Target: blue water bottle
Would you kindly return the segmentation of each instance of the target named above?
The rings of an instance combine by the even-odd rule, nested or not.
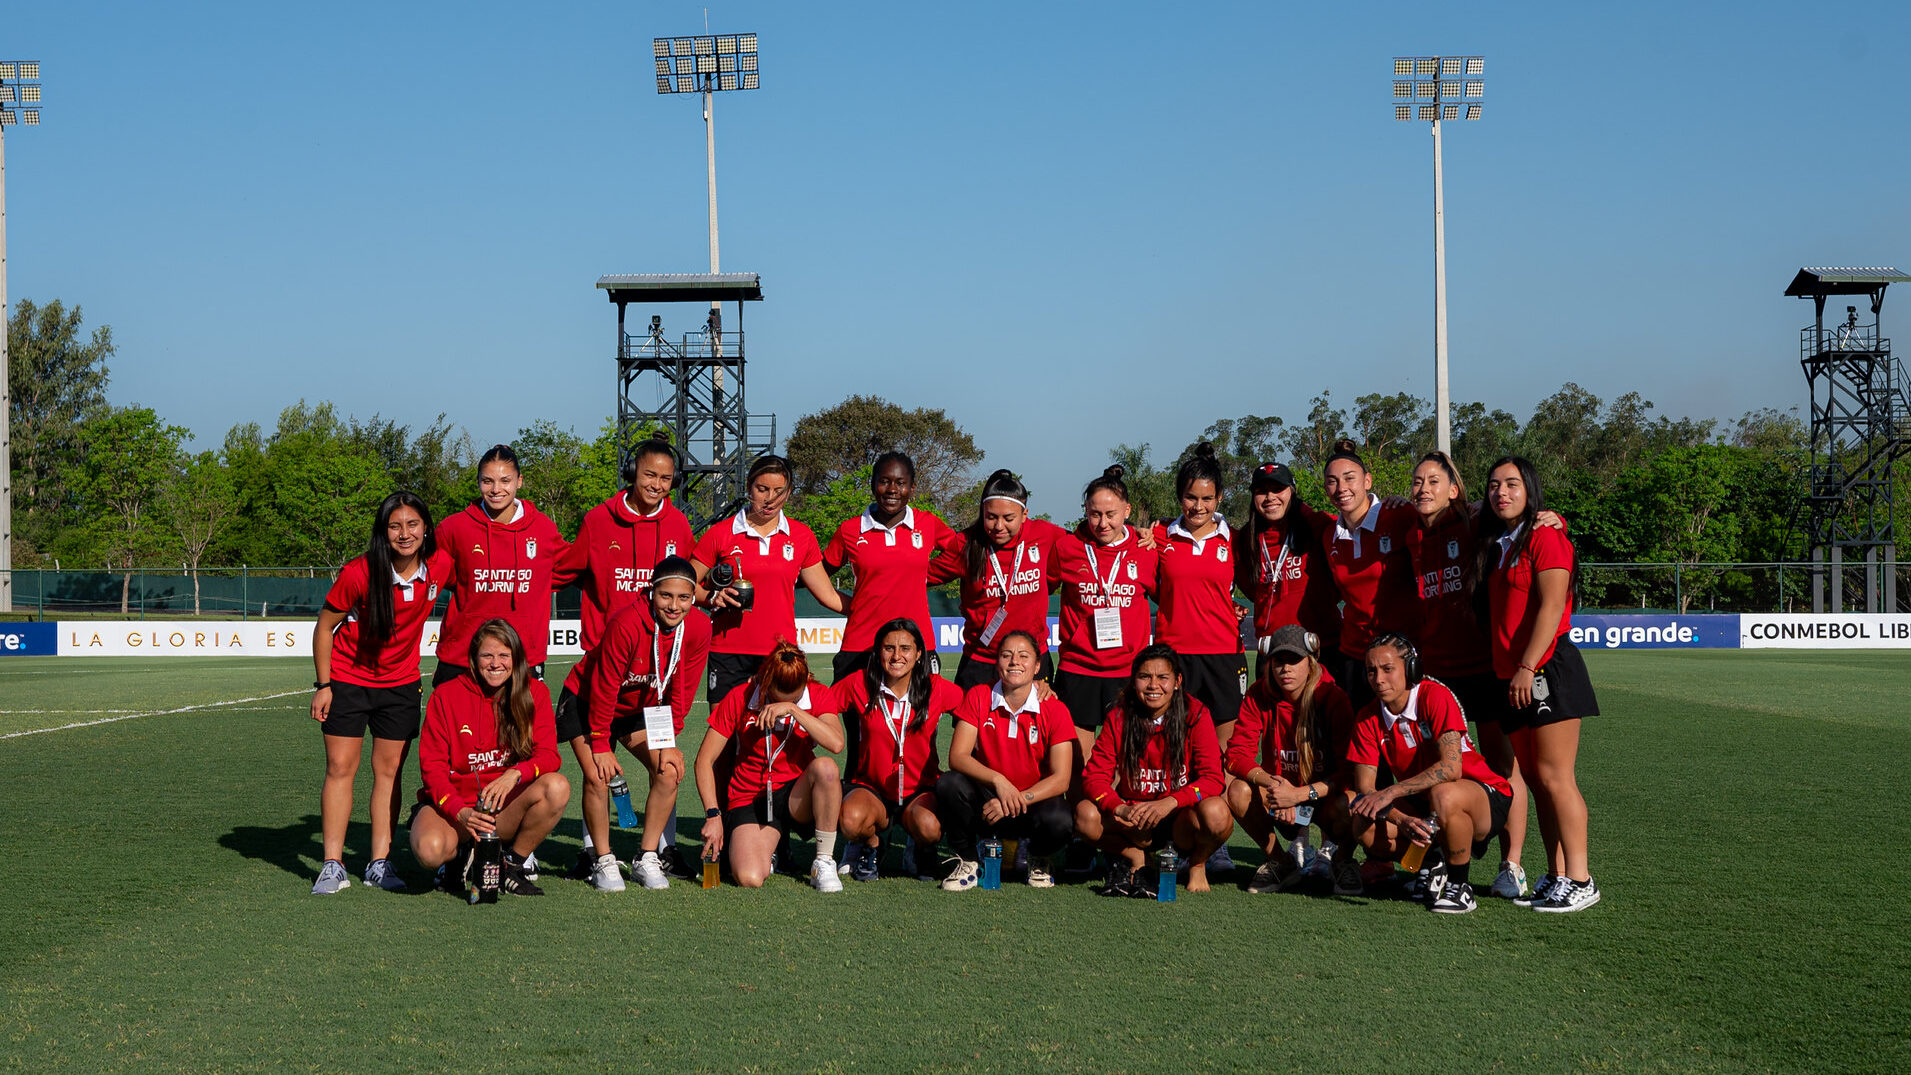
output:
[[[1170,845],[1159,850],[1156,855],[1156,861],[1158,876],[1157,900],[1161,902],[1172,902],[1176,900],[1176,877],[1178,862],[1175,849]]]
[[[979,844],[981,860],[981,869],[980,888],[987,890],[999,890],[1001,883],[1003,844],[998,838],[990,837],[982,840]]]
[[[620,774],[611,778],[608,787],[617,811],[619,827],[626,829],[635,829],[639,823],[632,805],[630,790],[627,780]]]

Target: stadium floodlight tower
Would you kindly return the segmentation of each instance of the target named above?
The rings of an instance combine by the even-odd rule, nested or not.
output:
[[[1484,60],[1482,56],[1412,56],[1393,58],[1393,96],[1395,121],[1429,121],[1433,138],[1435,293],[1435,399],[1437,448],[1444,453],[1451,453],[1451,405],[1449,388],[1443,200],[1442,123],[1448,121],[1478,121],[1482,113]]]
[[[35,127],[40,121],[41,82],[38,61],[0,61],[0,613],[13,611],[14,587],[11,540],[10,427],[10,399],[6,325],[8,318],[5,195],[5,128],[22,124]]]
[[[1811,456],[1806,485],[1795,504],[1790,530],[1793,553],[1808,552],[1813,565],[1813,608],[1816,613],[1845,611],[1847,555],[1862,556],[1861,600],[1852,600],[1850,611],[1897,612],[1894,513],[1894,461],[1911,449],[1911,393],[1879,323],[1884,292],[1890,284],[1911,282],[1911,277],[1891,267],[1802,267],[1784,294],[1814,300],[1815,321],[1801,331],[1801,363],[1811,394]],[[1844,321],[1827,330],[1824,314],[1828,296],[1866,296],[1873,321],[1861,324],[1858,306],[1848,305]]]

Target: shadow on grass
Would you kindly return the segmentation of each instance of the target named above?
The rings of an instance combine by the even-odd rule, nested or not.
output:
[[[315,880],[324,859],[319,815],[308,813],[298,820],[280,827],[238,826],[218,838],[218,844],[247,858],[271,864],[302,880]],[[408,884],[399,895],[424,895],[432,892],[431,880],[413,859],[409,851],[406,829],[402,825],[395,838],[391,856],[392,866]],[[349,822],[346,837],[346,858],[355,884],[361,883],[358,878],[362,864],[355,869],[348,863],[362,860],[368,847],[371,840],[371,826],[366,820]]]

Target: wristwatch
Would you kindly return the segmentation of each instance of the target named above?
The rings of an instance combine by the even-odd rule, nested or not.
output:
[[[706,808],[705,816],[706,820],[716,818],[721,815],[721,811],[718,807]]]
[[[1319,794],[1311,782],[1308,786],[1308,802],[1314,802],[1319,800]]]
[[[320,690],[329,688],[332,684],[329,682],[314,681],[313,686],[313,690]]]

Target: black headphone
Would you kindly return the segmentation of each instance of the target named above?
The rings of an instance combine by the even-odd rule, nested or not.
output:
[[[681,488],[686,478],[683,459],[674,446],[658,437],[650,437],[633,446],[626,455],[620,470],[623,488],[627,490],[635,483],[637,461],[642,455],[655,454],[657,447],[661,447],[673,460],[673,477],[669,488],[673,493]],[[646,449],[640,455],[638,448]]]
[[[1423,679],[1420,656],[1416,646],[1411,639],[1397,632],[1388,632],[1375,637],[1369,645],[1369,649],[1381,646],[1388,646],[1395,649],[1401,654],[1408,687],[1417,686]]]

